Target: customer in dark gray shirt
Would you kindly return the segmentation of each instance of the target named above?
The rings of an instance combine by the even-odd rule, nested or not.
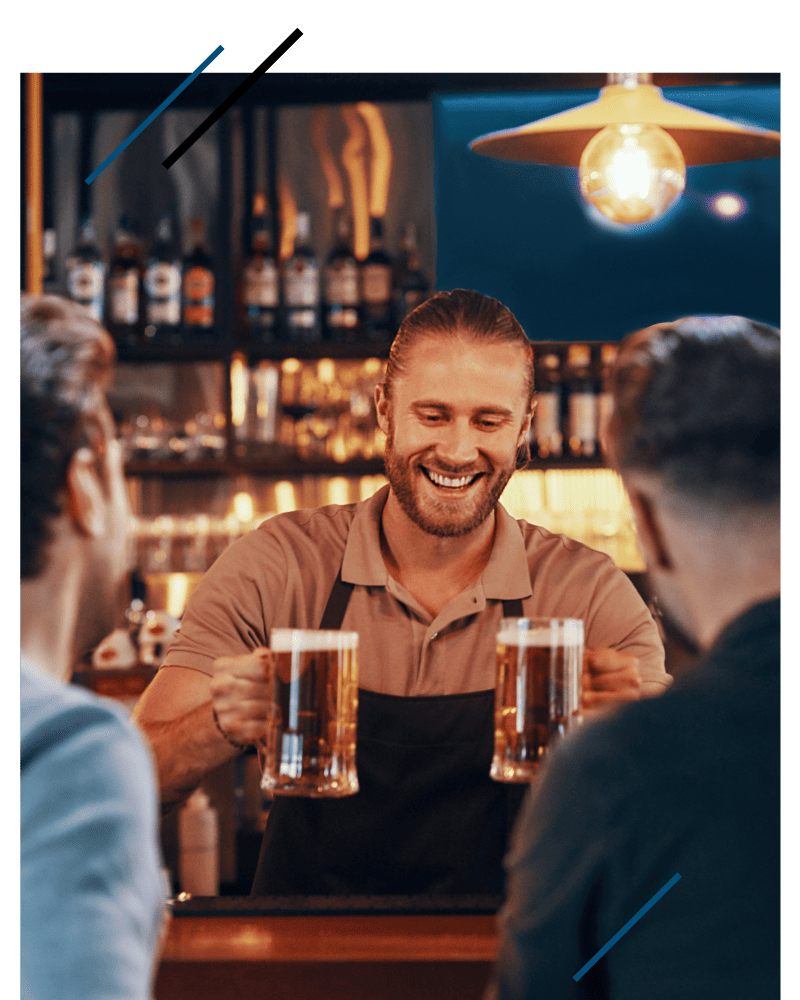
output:
[[[633,704],[586,728],[554,754],[521,815],[507,862],[508,898],[501,915],[498,961],[486,998],[554,1000],[583,997],[617,1000],[770,1000],[779,996],[779,333],[738,317],[702,317],[649,328],[624,341],[614,373],[615,410],[608,431],[610,454],[629,492],[653,587],[673,625],[706,656],[661,698]],[[584,967],[676,873],[681,878],[582,976]]]

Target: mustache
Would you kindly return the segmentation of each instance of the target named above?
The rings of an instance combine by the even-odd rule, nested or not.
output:
[[[467,466],[453,466],[438,461],[434,463],[426,461],[423,459],[415,464],[422,466],[427,470],[448,477],[458,477],[472,475],[484,474],[492,471],[491,469],[483,468],[471,468]]]

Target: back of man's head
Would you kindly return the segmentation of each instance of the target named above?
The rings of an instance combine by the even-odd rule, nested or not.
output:
[[[65,477],[73,454],[80,446],[100,450],[110,431],[110,420],[104,398],[115,357],[113,342],[105,330],[81,307],[60,297],[22,295],[21,308],[21,579],[33,579],[45,569],[53,521],[63,510]]]
[[[606,432],[613,463],[622,474],[636,472],[655,475],[668,496],[688,513],[703,511],[715,516],[778,505],[780,493],[780,333],[774,328],[736,316],[686,318],[644,329],[623,340],[612,376],[614,410]]]

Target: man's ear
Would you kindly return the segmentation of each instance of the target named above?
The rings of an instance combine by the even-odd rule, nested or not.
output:
[[[646,562],[654,567],[664,571],[671,571],[674,566],[657,508],[649,495],[629,486],[628,493],[637,528],[638,539],[644,551]]]
[[[388,417],[390,404],[385,392],[384,384],[378,383],[375,389],[375,404],[378,423],[381,430],[388,435],[389,431],[389,419]]]
[[[534,398],[531,403],[529,409],[524,416],[519,438],[518,443],[518,447],[521,447],[523,443],[528,437],[532,424],[537,403],[537,400]]]
[[[88,448],[84,447],[76,450],[72,457],[67,471],[66,484],[67,499],[66,510],[79,532],[90,537],[100,537],[105,530],[105,518],[104,511],[107,504],[97,470],[97,456]]]

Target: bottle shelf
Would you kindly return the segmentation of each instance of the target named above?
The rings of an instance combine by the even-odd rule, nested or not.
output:
[[[258,343],[250,341],[232,342],[226,339],[215,346],[175,345],[158,345],[145,342],[136,345],[117,343],[117,356],[120,363],[145,363],[149,362],[190,363],[214,361],[229,363],[234,354],[243,354],[247,357],[256,360],[296,358],[300,360],[315,360],[325,358],[336,360],[357,360],[369,357],[388,358],[391,340],[358,341],[353,343],[276,341],[272,343]]]
[[[150,461],[131,461],[126,464],[125,471],[128,477],[171,478],[214,477],[234,477],[238,475],[258,475],[273,478],[289,478],[306,475],[349,476],[377,475],[384,472],[383,459],[357,459],[342,463],[329,459],[288,459],[272,460],[268,458],[244,458],[187,462],[166,460],[162,462]]]
[[[232,477],[239,475],[253,475],[274,478],[290,478],[306,475],[341,476],[357,476],[384,474],[384,463],[382,458],[366,459],[354,459],[343,463],[326,458],[314,459],[286,458],[274,459],[264,456],[190,462],[168,460],[160,461],[133,460],[126,463],[125,472],[128,477],[155,478]],[[549,461],[533,458],[526,468],[530,470],[589,470],[606,468],[606,462],[601,458],[579,458],[570,456],[562,459]]]

